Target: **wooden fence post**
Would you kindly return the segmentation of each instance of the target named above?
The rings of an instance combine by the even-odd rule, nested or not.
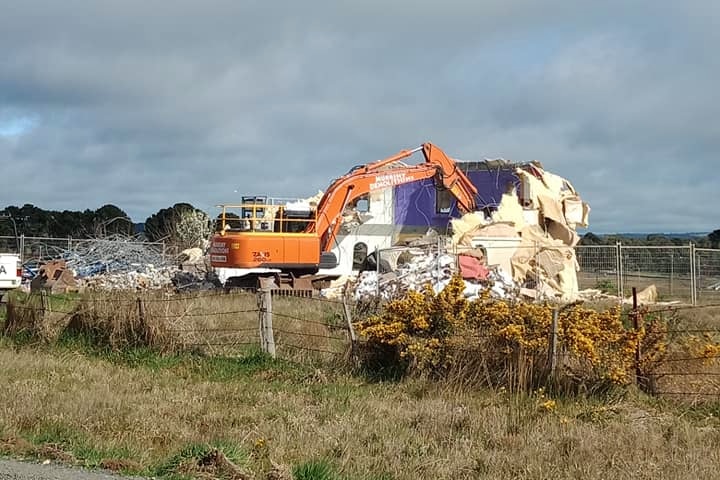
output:
[[[46,311],[50,309],[48,294],[47,290],[43,289],[40,290],[41,307],[43,314],[44,315]]]
[[[554,381],[557,371],[557,352],[558,330],[558,308],[553,309],[551,328],[549,345],[548,346],[548,362],[551,379]]]
[[[263,352],[269,354],[272,358],[276,358],[276,354],[272,321],[272,291],[268,288],[259,289],[259,312],[260,332],[261,348]]]
[[[137,297],[138,319],[138,326],[140,331],[147,346],[149,346],[150,340],[148,334],[148,329],[146,326],[146,319],[145,308],[144,303],[141,297]],[[137,342],[137,334],[133,328],[132,323],[130,323],[131,327],[131,332],[133,336],[133,340]]]
[[[633,303],[632,318],[634,331],[637,333],[640,328],[640,314],[638,309],[637,288],[632,286],[632,299]],[[641,385],[642,381],[642,373],[640,365],[641,361],[641,348],[640,341],[638,341],[635,351],[635,368],[636,384]]]
[[[358,360],[357,347],[357,338],[352,322],[352,315],[349,303],[348,304],[349,285],[349,281],[345,286],[343,293],[343,307],[344,315],[347,325],[348,337],[350,341],[351,345],[350,353],[353,363],[357,364]]]
[[[51,308],[47,289],[41,289],[39,293],[40,295],[40,302],[39,315],[33,315],[34,328],[36,332],[41,331],[45,331],[46,323],[46,319],[47,315]]]

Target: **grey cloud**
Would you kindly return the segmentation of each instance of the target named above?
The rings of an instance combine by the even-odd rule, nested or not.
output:
[[[568,177],[593,206],[591,231],[708,230],[719,227],[699,201],[717,203],[720,197],[706,177],[718,149],[717,104],[712,101],[720,64],[705,48],[719,39],[712,20],[718,18],[718,7],[710,1],[670,2],[498,1],[298,2],[224,1],[162,3],[76,0],[65,2],[23,2],[4,9],[0,21],[0,109],[39,119],[35,129],[18,138],[0,138],[0,159],[32,183],[12,185],[0,193],[0,204],[34,203],[45,208],[89,208],[113,201],[138,220],[181,200],[209,209],[218,202],[238,200],[236,190],[292,196],[312,194],[352,167],[430,139],[459,159],[502,157],[518,160],[539,159],[550,170]],[[59,181],[68,188],[51,189]]]

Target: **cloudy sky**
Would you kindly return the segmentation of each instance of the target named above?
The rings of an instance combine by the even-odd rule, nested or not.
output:
[[[266,0],[118,0],[0,1],[0,206],[31,203],[46,209],[86,209],[114,202],[139,222],[159,209],[184,201],[213,213],[216,203],[237,201],[241,192],[282,196],[309,196],[352,167],[431,140],[453,157],[470,160],[501,157],[518,161],[539,160],[549,170],[568,178],[591,206],[591,232],[706,231],[720,228],[718,175],[720,147],[718,80],[720,73],[720,1],[449,0],[274,1]]]

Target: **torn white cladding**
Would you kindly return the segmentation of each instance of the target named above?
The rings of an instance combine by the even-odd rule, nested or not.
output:
[[[182,251],[178,257],[178,259],[181,263],[196,264],[204,261],[204,254],[203,249],[197,247],[193,247]]]

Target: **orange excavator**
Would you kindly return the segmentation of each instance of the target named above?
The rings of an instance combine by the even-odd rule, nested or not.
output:
[[[213,236],[210,250],[211,266],[218,268],[248,269],[242,286],[269,286],[299,290],[308,289],[308,282],[300,280],[315,274],[321,269],[330,269],[337,266],[337,257],[332,251],[341,227],[344,209],[355,201],[373,191],[434,177],[437,188],[446,189],[455,197],[459,210],[464,213],[475,211],[477,189],[452,159],[432,143],[425,143],[414,149],[401,151],[394,156],[368,164],[355,167],[332,183],[321,198],[316,208],[299,209],[287,203],[266,202],[267,197],[243,197],[242,205],[221,205],[222,212],[218,219],[219,231]],[[420,151],[424,154],[425,162],[415,165],[408,165],[401,161]],[[238,209],[242,214],[229,213]]]

